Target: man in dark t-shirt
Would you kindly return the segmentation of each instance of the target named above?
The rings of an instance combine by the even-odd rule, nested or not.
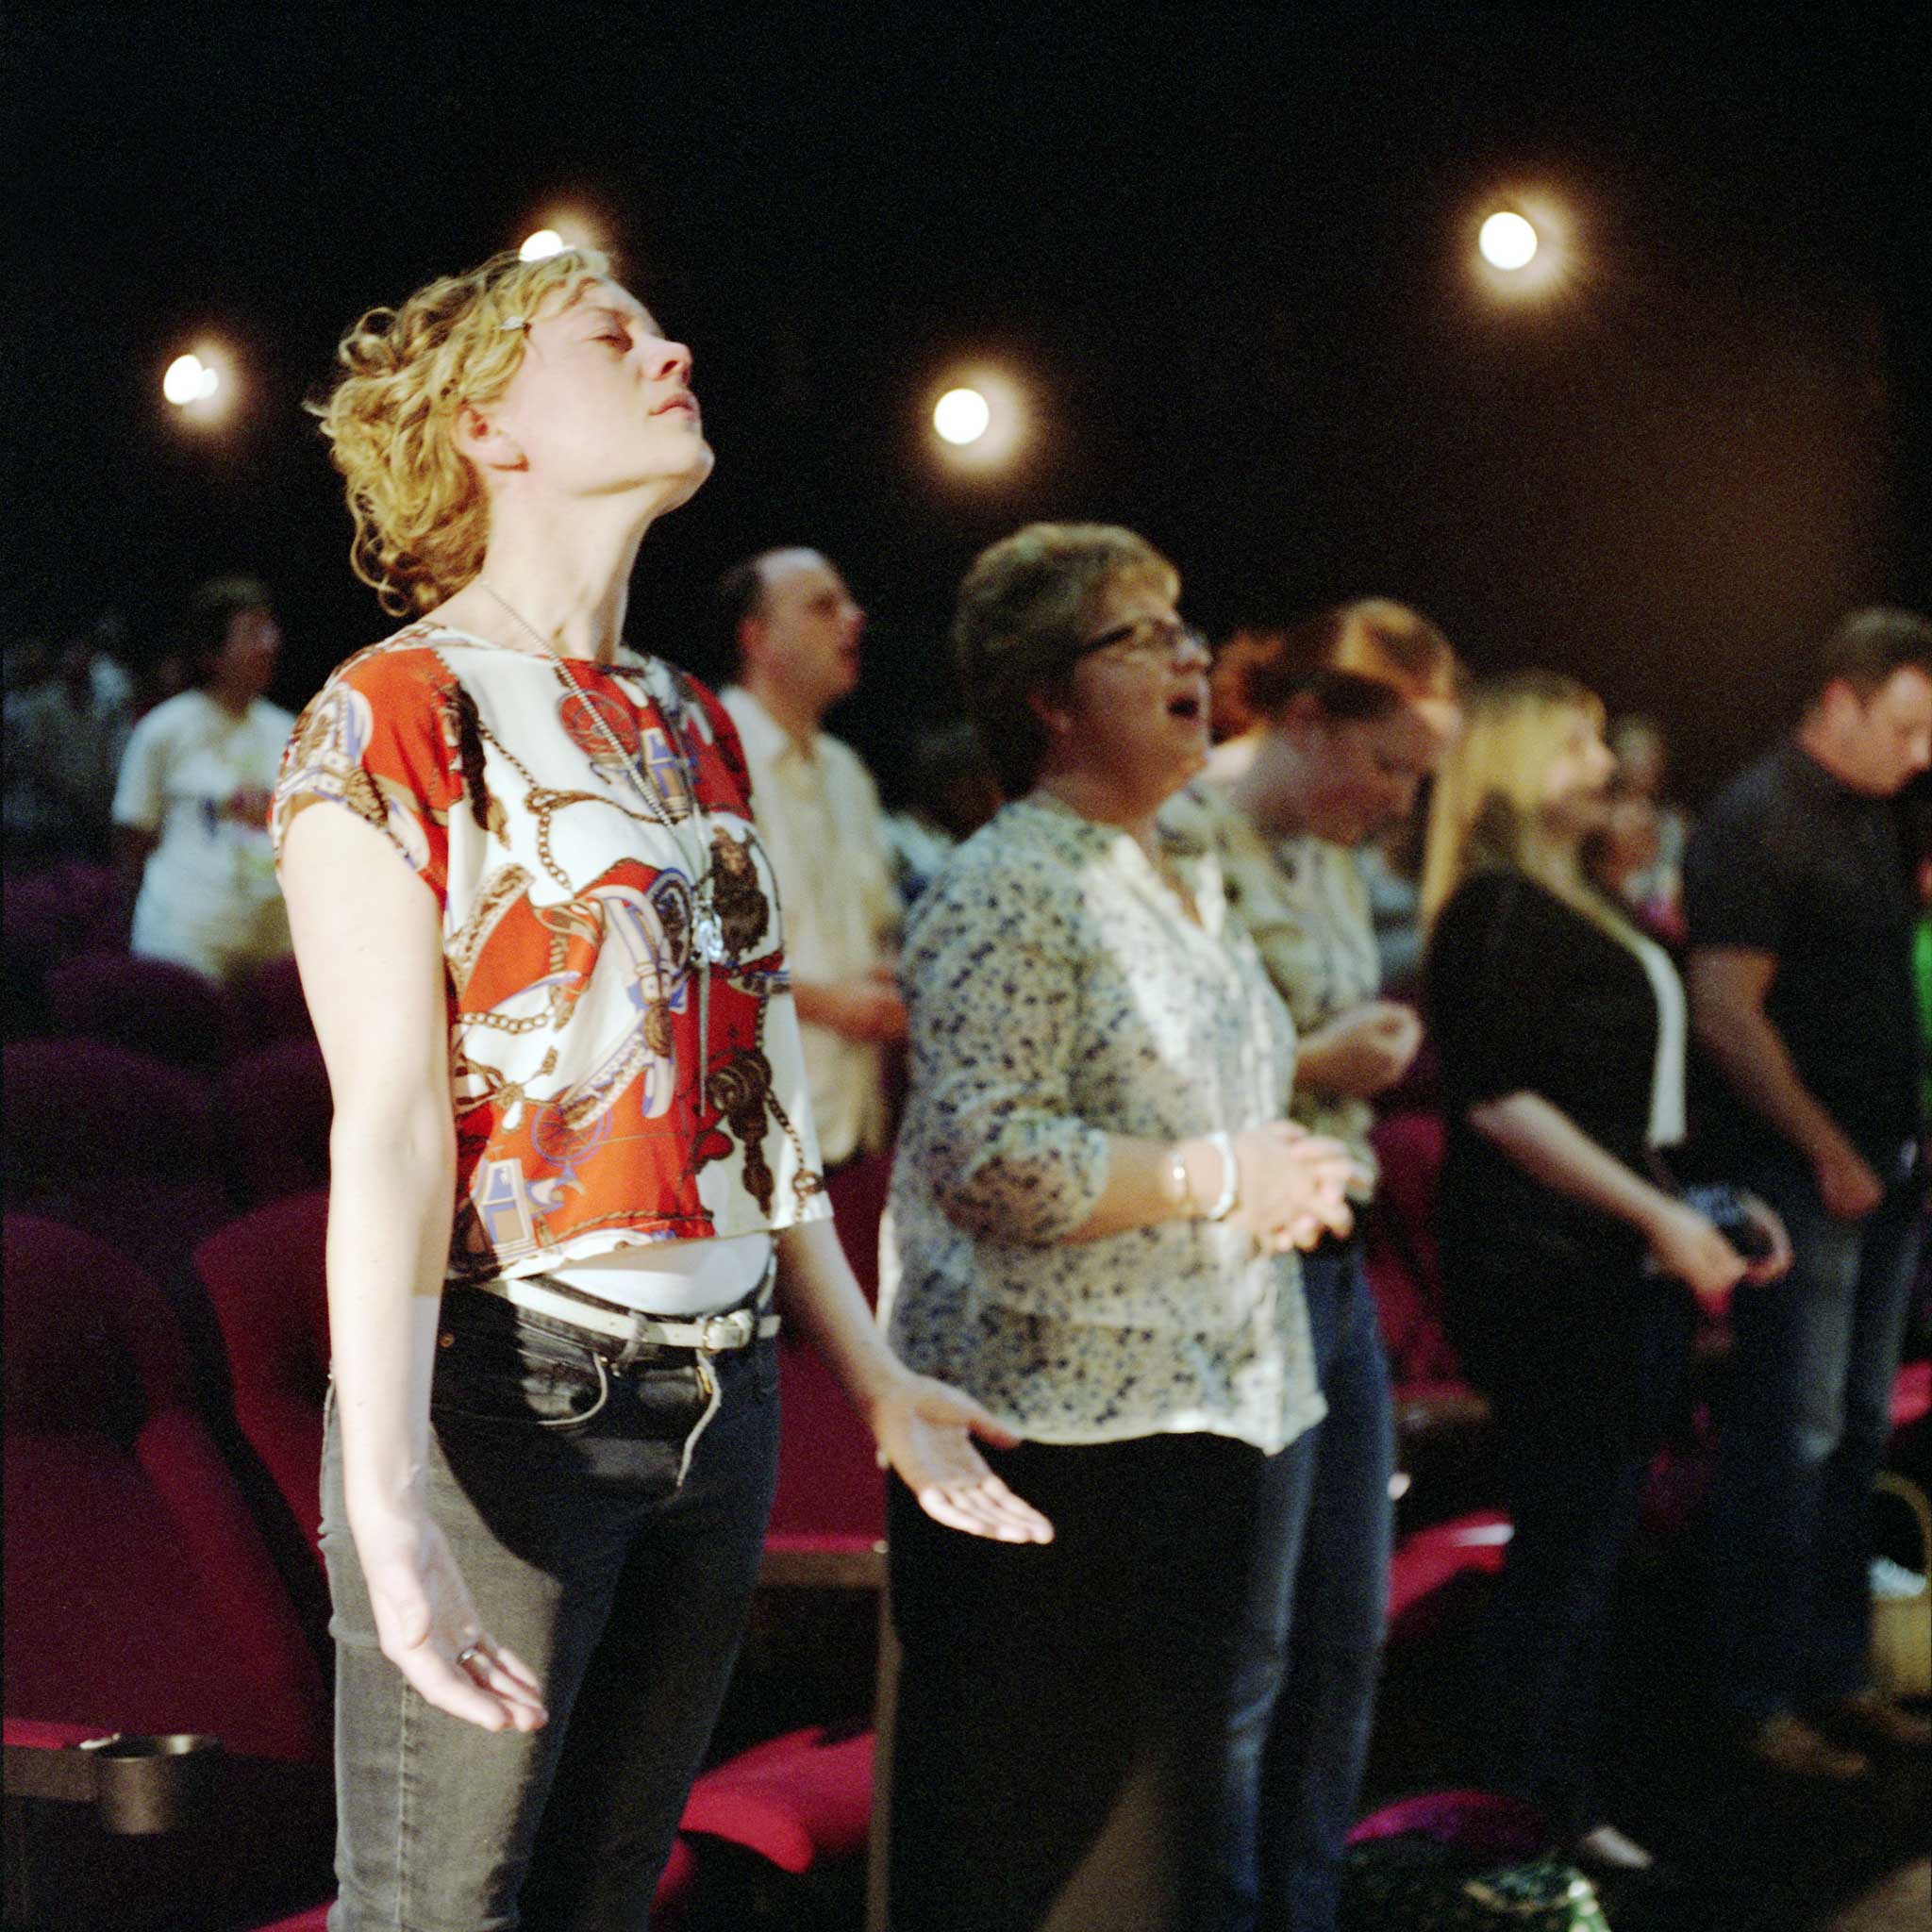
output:
[[[1869,1768],[1858,1744],[1924,1747],[1932,1725],[1875,1695],[1869,1683],[1868,1498],[1889,1440],[1890,1396],[1921,1235],[1921,1038],[1910,960],[1917,907],[1893,801],[1907,781],[1932,763],[1932,623],[1903,611],[1865,610],[1845,620],[1825,648],[1819,689],[1795,735],[1736,781],[1702,821],[1685,859],[1692,1027],[1724,1076],[1708,1132],[1730,1174],[1778,1209],[1790,1232],[1795,1261],[1784,1279],[1737,1296],[1736,1344],[1712,1505],[1711,1626],[1721,1694],[1743,1725],[1746,1749],[1773,1769],[1844,1780]]]

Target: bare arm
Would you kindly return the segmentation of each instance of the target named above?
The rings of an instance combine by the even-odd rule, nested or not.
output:
[[[1883,1185],[1804,1083],[1782,1039],[1765,1012],[1765,1003],[1775,975],[1775,955],[1736,948],[1699,948],[1690,957],[1688,984],[1692,1024],[1699,1040],[1714,1057],[1737,1094],[1770,1122],[1813,1167],[1825,1205],[1836,1214],[1854,1219],[1871,1210],[1882,1196]]]
[[[280,871],[304,991],[326,1064],[334,1105],[326,1266],[335,1394],[350,1530],[369,1585],[384,1652],[430,1703],[489,1729],[533,1728],[545,1717],[531,1673],[483,1632],[441,1532],[428,1518],[423,1488],[428,1457],[429,1392],[452,1215],[455,1163],[442,953],[436,903],[380,833],[341,808],[313,806],[295,816],[284,842]],[[466,1670],[453,1660],[470,1643],[484,1651]]]
[[[1704,1302],[1719,1304],[1746,1271],[1742,1260],[1711,1223],[1619,1160],[1541,1094],[1520,1091],[1470,1108],[1469,1123],[1540,1184],[1638,1229],[1664,1271],[1686,1281]]]
[[[785,1316],[823,1357],[877,1441],[882,1458],[901,1476],[929,1516],[952,1528],[1007,1542],[1041,1542],[1052,1540],[1052,1524],[1015,1494],[989,1469],[973,1444],[974,1435],[1007,1448],[1019,1440],[969,1397],[907,1369],[889,1350],[857,1284],[831,1221],[817,1221],[786,1229],[778,1238],[778,1291]]]
[[[791,990],[799,1019],[855,1041],[896,1044],[907,1037],[907,1011],[889,974],[841,980],[792,979]]]

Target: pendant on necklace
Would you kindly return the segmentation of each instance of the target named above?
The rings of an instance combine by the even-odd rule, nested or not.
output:
[[[694,923],[692,938],[695,951],[707,964],[714,966],[724,963],[727,956],[720,922],[715,912],[707,910],[698,915]]]

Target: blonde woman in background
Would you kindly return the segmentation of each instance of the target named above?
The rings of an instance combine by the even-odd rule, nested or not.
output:
[[[722,1697],[756,1573],[775,1469],[777,1307],[824,1351],[908,1491],[955,1531],[1026,1541],[1050,1531],[984,1469],[968,1431],[1011,1441],[976,1405],[905,1370],[880,1341],[827,1219],[774,892],[735,729],[711,693],[623,642],[629,574],[647,527],[692,495],[711,468],[685,348],[587,251],[526,264],[507,255],[363,318],[341,343],[342,375],[321,417],[356,520],[355,567],[409,624],[341,665],[296,724],[273,816],[298,960],[335,1095],[327,1268],[334,1372],[324,1470],[324,1531],[337,1640],[340,1932],[517,1925],[639,1932]]]
[[[1765,1257],[1752,1268],[1715,1224],[1681,1200],[1657,1156],[1684,1138],[1685,993],[1668,956],[1587,882],[1578,851],[1604,822],[1613,764],[1595,695],[1567,678],[1527,671],[1477,691],[1461,739],[1437,774],[1424,865],[1427,1012],[1440,1056],[1448,1136],[1439,1224],[1453,1333],[1470,1374],[1493,1401],[1514,1538],[1478,1641],[1468,1744],[1483,1781],[1538,1803],[1580,1861],[1602,1872],[1647,1872],[1652,1857],[1606,1819],[1592,1775],[1604,1647],[1616,1573],[1636,1520],[1640,1480],[1685,1360],[1697,1303],[1720,1310],[1740,1281],[1771,1278],[1789,1259],[1775,1217],[1750,1205]]]

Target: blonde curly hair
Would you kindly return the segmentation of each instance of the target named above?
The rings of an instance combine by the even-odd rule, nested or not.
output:
[[[391,615],[420,614],[445,601],[477,574],[488,540],[488,503],[475,470],[458,449],[453,432],[458,409],[465,402],[486,406],[501,398],[524,359],[526,324],[548,297],[608,276],[608,258],[599,251],[578,248],[529,262],[507,251],[469,273],[437,278],[392,308],[372,308],[341,341],[337,357],[344,372],[325,402],[308,405],[343,478],[354,526],[351,566]]]

